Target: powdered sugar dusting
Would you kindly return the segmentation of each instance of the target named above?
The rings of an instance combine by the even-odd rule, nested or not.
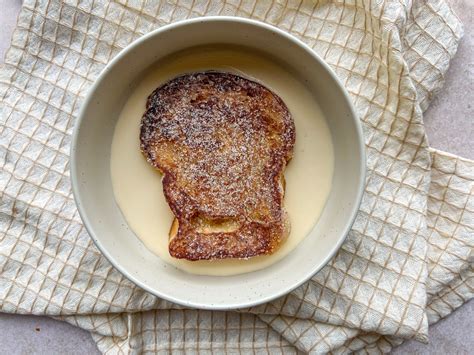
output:
[[[178,235],[171,241],[170,250],[173,256],[186,258],[191,260],[236,257],[241,258],[273,252],[284,236],[287,222],[283,209],[283,192],[280,182],[282,174],[287,162],[291,157],[295,138],[295,128],[290,113],[281,99],[262,85],[232,74],[215,72],[200,72],[181,76],[172,80],[155,90],[148,98],[146,111],[142,119],[140,137],[142,150],[149,163],[164,173],[163,186],[166,199],[179,222]],[[218,222],[223,220],[239,227],[229,232],[201,233],[196,226],[196,220]]]

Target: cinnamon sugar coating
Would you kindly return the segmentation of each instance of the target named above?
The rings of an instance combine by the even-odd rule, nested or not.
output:
[[[140,129],[141,150],[149,163],[164,174],[162,183],[165,197],[175,217],[174,228],[170,231],[169,252],[173,257],[191,260],[205,260],[229,258],[243,258],[274,253],[289,233],[289,222],[283,206],[284,187],[283,172],[292,155],[295,141],[295,126],[290,113],[283,101],[275,94],[260,84],[233,74],[211,71],[183,75],[168,82],[155,90],[148,98]]]

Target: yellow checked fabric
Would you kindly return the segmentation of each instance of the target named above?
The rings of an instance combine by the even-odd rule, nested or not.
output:
[[[474,163],[428,148],[421,114],[442,84],[444,75],[462,34],[460,21],[444,1],[362,0],[331,1],[179,0],[157,1],[127,0],[112,1],[98,0],[25,0],[0,77],[0,310],[4,312],[48,315],[90,330],[101,351],[109,353],[174,352],[208,353],[239,352],[273,353],[322,352],[385,352],[406,339],[427,340],[428,325],[446,316],[473,296],[472,252],[474,244]],[[363,125],[368,158],[366,187],[360,211],[345,244],[329,264],[308,282],[286,296],[271,303],[237,312],[216,312],[186,309],[159,299],[141,290],[118,273],[97,250],[82,225],[73,200],[69,178],[68,155],[72,129],[86,92],[106,63],[133,40],[154,29],[175,21],[205,15],[228,15],[254,18],[274,25],[303,40],[329,63],[349,92]]]

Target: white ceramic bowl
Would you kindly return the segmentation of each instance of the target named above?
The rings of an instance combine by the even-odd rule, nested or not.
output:
[[[256,21],[231,17],[209,17],[184,21],[161,28],[139,39],[122,51],[103,71],[89,92],[76,124],[71,151],[71,175],[74,194],[79,211],[86,227],[97,246],[113,265],[137,285],[158,296],[181,305],[209,309],[229,309],[247,307],[269,301],[283,295],[297,287],[321,269],[336,252],[343,242],[355,217],[362,195],[365,173],[365,155],[361,128],[347,94],[329,67],[305,44],[279,29]],[[335,163],[332,189],[325,207],[315,228],[291,253],[278,262],[262,270],[245,274],[224,277],[192,275],[169,266],[147,249],[128,227],[114,199],[110,173],[110,149],[115,125],[122,107],[130,92],[131,83],[156,61],[172,53],[194,46],[218,43],[247,46],[269,54],[285,63],[288,68],[306,79],[308,86],[315,96],[328,122],[334,146]]]

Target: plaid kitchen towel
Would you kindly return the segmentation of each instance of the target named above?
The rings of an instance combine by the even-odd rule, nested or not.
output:
[[[355,0],[338,1],[280,0],[169,0],[165,1],[119,0],[25,0],[0,75],[0,311],[13,313],[48,315],[90,330],[100,350],[107,353],[176,352],[255,352],[262,353],[385,352],[409,338],[427,341],[428,327],[473,297],[474,195],[474,162],[428,148],[421,114],[439,88],[462,35],[461,23],[445,1]],[[264,305],[232,312],[220,312],[186,309],[150,295],[120,275],[96,249],[83,226],[73,200],[69,177],[68,155],[72,129],[85,94],[106,63],[133,40],[158,27],[187,18],[211,15],[228,15],[254,18],[274,25],[305,41],[330,65],[349,92],[363,125],[368,158],[365,194],[354,225],[338,254],[311,280],[284,297]]]

